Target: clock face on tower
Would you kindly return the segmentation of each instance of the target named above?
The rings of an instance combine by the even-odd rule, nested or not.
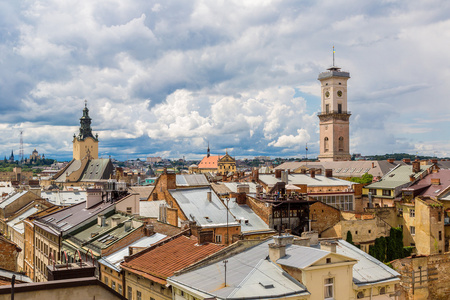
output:
[[[343,95],[342,91],[338,90],[340,91],[337,91],[337,93],[338,97],[342,97],[342,93]]]
[[[330,92],[328,91],[327,92],[326,90],[325,95],[327,98],[330,96]]]

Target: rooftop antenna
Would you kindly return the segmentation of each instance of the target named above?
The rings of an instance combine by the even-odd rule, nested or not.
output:
[[[20,161],[20,165],[22,165],[24,161],[24,157],[23,140],[23,130],[21,130],[20,133],[20,148],[19,153]]]
[[[225,270],[224,277],[224,283],[225,283],[224,285],[226,288],[227,284],[227,276],[226,278],[227,272],[227,266],[228,260],[225,260],[223,261]]]

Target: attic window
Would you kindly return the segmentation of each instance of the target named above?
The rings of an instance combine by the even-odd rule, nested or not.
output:
[[[331,258],[327,258],[326,261],[327,264],[330,264],[331,262]]]
[[[258,283],[266,289],[274,288],[274,287],[273,283],[269,282],[260,282]]]

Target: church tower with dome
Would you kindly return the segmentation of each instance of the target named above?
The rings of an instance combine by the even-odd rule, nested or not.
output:
[[[93,135],[91,127],[91,119],[89,116],[89,111],[87,107],[87,102],[85,102],[85,106],[83,110],[83,115],[80,119],[80,126],[78,135],[74,135],[73,140],[73,159],[80,160],[86,157],[89,159],[98,159],[98,135]]]

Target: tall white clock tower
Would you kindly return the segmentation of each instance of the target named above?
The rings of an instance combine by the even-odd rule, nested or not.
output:
[[[320,154],[318,157],[320,161],[343,161],[351,159],[349,144],[349,120],[351,113],[347,109],[347,82],[350,77],[348,72],[341,71],[339,67],[334,66],[319,74],[318,80],[321,82],[321,111],[318,115],[320,122]]]

